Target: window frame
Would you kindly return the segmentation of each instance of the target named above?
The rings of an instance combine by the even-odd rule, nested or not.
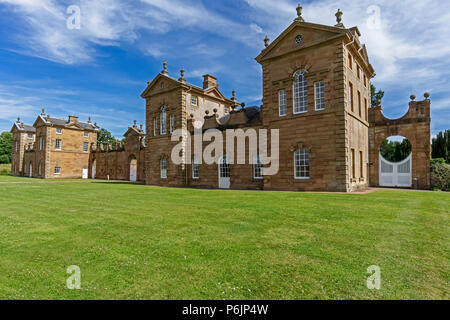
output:
[[[157,117],[154,117],[153,122],[153,135],[156,137],[158,134],[157,135],[158,131],[158,122]]]
[[[349,85],[349,92],[350,108],[353,113],[354,111],[354,89],[353,84],[350,80]]]
[[[295,72],[294,76],[293,89],[293,114],[296,115],[306,113],[308,112],[308,82],[305,76],[307,72],[306,70],[300,70]]]
[[[358,107],[359,117],[362,118],[362,102],[361,98],[362,98],[361,92],[358,90],[357,91],[358,103]]]
[[[84,142],[83,145],[83,152],[89,152],[89,142]]]
[[[166,135],[167,133],[167,109],[168,108],[164,107],[161,109],[160,118],[160,135]]]
[[[55,128],[56,130],[56,134],[61,135],[63,134],[63,129],[61,128]]]
[[[307,149],[297,149],[294,153],[294,178],[297,180],[309,180],[311,179],[310,166],[310,157],[309,150]],[[302,168],[306,168],[305,172],[308,174],[304,176],[301,175],[302,171]],[[301,156],[302,154],[304,157],[303,159],[299,158],[297,162],[297,155]],[[305,161],[307,163],[302,165],[301,160]],[[300,167],[298,171],[297,167]],[[300,173],[300,175],[297,174]]]
[[[60,175],[62,171],[62,168],[60,167],[56,167],[55,165],[54,170],[54,174],[56,175]],[[60,171],[57,170],[58,168],[59,170]]]
[[[361,179],[365,179],[364,172],[364,166],[363,159],[364,161],[363,152],[362,150],[359,151],[360,159],[360,177]]]
[[[287,116],[287,90],[285,89],[280,89],[278,92],[278,98],[279,116],[282,117]],[[283,109],[284,113],[282,111]]]
[[[261,157],[260,155],[256,155],[254,158],[253,165],[253,179],[256,180],[263,180],[264,178],[264,167],[261,161]]]
[[[191,103],[189,103],[193,106],[198,106],[198,98],[199,100],[198,96],[194,95],[191,95]]]
[[[43,150],[43,138],[41,135],[39,138],[39,149],[40,151]]]
[[[160,171],[161,179],[167,179],[167,162],[166,158],[162,158],[160,161]]]
[[[55,142],[55,150],[62,150],[62,139],[56,139]],[[58,141],[59,143],[59,148],[58,145]]]
[[[318,81],[314,83],[314,91],[315,107],[315,111],[320,111],[325,110],[325,83],[322,79],[322,81]],[[318,94],[322,95],[319,98]],[[317,88],[317,85],[319,85],[319,88]],[[321,109],[320,106],[321,105],[322,105]],[[320,92],[317,91],[320,90]]]
[[[89,134],[90,136],[89,132],[85,131],[84,134],[84,138],[89,138]]]
[[[351,157],[350,161],[351,165],[351,169],[352,179],[356,179],[356,161],[355,156],[356,158],[356,152],[354,148],[351,148],[351,152],[350,157]]]
[[[175,115],[173,114],[172,113],[169,117],[169,133],[171,134],[173,133],[175,129],[174,130],[175,126]]]
[[[192,179],[197,180],[201,179],[200,178],[200,174],[199,173],[200,169],[200,165],[198,160],[194,158],[192,161]]]
[[[353,70],[353,58],[350,52],[348,52],[348,66],[350,70]]]
[[[368,99],[366,98],[364,98],[364,104],[365,116],[365,120],[368,121]]]

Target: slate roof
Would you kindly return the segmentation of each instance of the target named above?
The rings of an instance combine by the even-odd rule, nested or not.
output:
[[[48,123],[59,126],[68,127],[68,126],[70,123],[67,119],[55,118],[49,118],[45,116],[41,116],[42,119],[47,123]],[[97,129],[95,125],[91,123],[82,122],[78,121],[77,124],[81,126],[83,129],[90,130],[95,130]]]
[[[24,124],[23,123],[23,128],[22,128],[20,123],[16,122],[15,123],[16,128],[20,131],[31,132],[36,132],[36,128],[30,125]]]

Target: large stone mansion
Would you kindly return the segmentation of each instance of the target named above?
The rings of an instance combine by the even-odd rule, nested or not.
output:
[[[342,22],[342,12],[337,10],[337,25],[329,26],[305,22],[300,5],[297,9],[297,17],[290,26],[273,41],[264,38],[265,47],[255,59],[262,67],[263,97],[262,106],[248,107],[238,102],[234,93],[230,99],[221,93],[216,77],[205,74],[202,87],[187,83],[182,69],[179,76],[170,76],[165,62],[162,70],[147,86],[141,96],[146,102],[145,129],[134,124],[125,133],[126,142],[124,147],[96,144],[97,126],[90,121],[83,123],[73,116],[66,119],[56,119],[41,113],[32,127],[18,121],[13,127],[13,155],[12,174],[44,178],[93,178],[144,181],[149,185],[183,187],[307,191],[338,191],[349,192],[379,185],[428,188],[430,184],[429,162],[430,154],[430,102],[428,93],[423,101],[415,101],[415,96],[411,96],[408,113],[400,119],[392,120],[383,117],[381,104],[371,109],[371,80],[375,75],[366,47],[359,40],[361,34],[357,27],[346,28]],[[264,165],[257,161],[253,164],[238,164],[223,153],[214,164],[207,164],[194,157],[184,164],[176,164],[171,161],[172,149],[180,143],[171,140],[172,132],[180,128],[192,133],[199,127],[203,130],[216,129],[223,132],[228,129],[279,129],[279,172],[274,175],[264,175]],[[380,143],[392,135],[402,135],[410,140],[413,149],[410,161],[398,165],[386,162],[379,154]],[[181,153],[187,155],[193,154],[193,141],[184,141]]]

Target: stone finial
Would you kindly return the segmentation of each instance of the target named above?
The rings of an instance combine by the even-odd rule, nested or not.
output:
[[[140,124],[140,130],[143,130],[143,124]]]
[[[219,111],[218,110],[217,108],[214,108],[213,111],[215,114]]]
[[[264,40],[265,47],[267,48],[269,45],[270,40],[266,34],[266,36]]]
[[[147,83],[147,85],[150,85],[151,83],[152,82],[148,80]]]
[[[17,123],[20,123],[20,117],[17,118]]]
[[[184,77],[185,73],[185,72],[184,68],[181,68],[180,73],[180,78],[178,80],[181,82],[185,83],[186,81]]]
[[[343,13],[339,8],[335,15],[336,17],[337,24],[334,26],[341,28],[345,28],[342,22],[342,19]]]
[[[137,128],[137,122],[138,121],[134,120],[133,128]]]
[[[91,122],[91,117],[89,115],[88,120],[89,125]]]
[[[167,65],[168,65],[166,61],[164,61],[163,64],[163,69],[161,73],[165,75],[168,75],[169,74],[167,70]]]
[[[416,95],[412,94],[410,97],[410,98],[413,102],[416,98]]]
[[[45,115],[45,110],[43,107],[41,110],[41,115]]]
[[[297,18],[294,20],[299,22],[303,22],[305,21],[302,16],[302,11],[303,7],[299,3],[296,9],[297,13]]]
[[[426,92],[424,94],[425,99],[429,99],[430,95],[430,93]]]
[[[376,103],[378,108],[379,107],[381,106],[381,99],[378,99]]]
[[[209,110],[206,110],[205,113],[207,115],[209,115]]]

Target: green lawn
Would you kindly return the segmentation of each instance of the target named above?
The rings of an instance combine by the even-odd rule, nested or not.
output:
[[[365,195],[261,192],[176,189],[150,187],[136,184],[76,181],[46,183],[33,179],[22,179],[25,183],[14,183],[18,178],[0,177],[0,289],[0,299],[388,299],[449,299],[449,233],[450,193],[440,193],[384,190]],[[381,290],[370,291],[366,286],[367,267],[377,264],[381,269]],[[66,290],[67,266],[76,265],[81,268],[81,290]]]

